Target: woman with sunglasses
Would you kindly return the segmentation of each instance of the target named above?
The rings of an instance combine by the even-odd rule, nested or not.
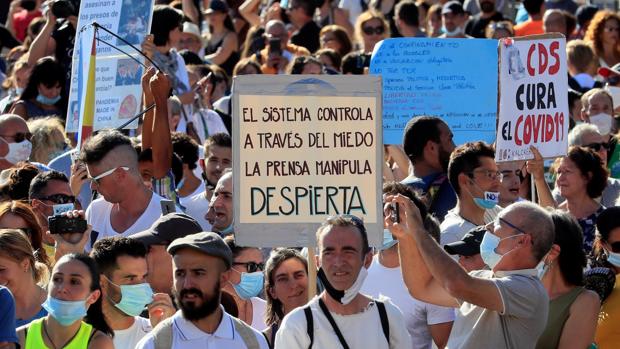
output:
[[[48,312],[40,305],[45,301],[46,293],[42,286],[46,283],[49,275],[49,271],[45,265],[35,260],[32,246],[23,232],[17,229],[0,229],[0,270],[0,284],[9,288],[15,299],[16,306],[15,311],[15,328],[29,323],[34,320],[45,316]]]
[[[601,308],[598,327],[595,336],[595,340],[601,349],[608,348],[616,348],[620,342],[620,326],[617,325],[620,321],[620,218],[620,206],[615,206],[607,209],[600,214],[597,223],[598,234],[594,252],[595,260],[595,264],[606,267],[612,270],[616,276],[615,280],[615,285],[611,293],[604,302]]]
[[[233,255],[233,262],[228,282],[224,285],[222,285],[222,289],[233,297],[236,303],[238,311],[238,318],[242,320],[258,331],[263,331],[268,327],[265,323],[266,302],[257,296],[263,292],[264,280],[263,272],[264,266],[262,253],[260,249],[252,247],[243,247],[236,245],[234,236],[230,235],[223,239],[232,251]]]
[[[567,213],[555,209],[552,214],[555,230],[554,243],[538,268],[539,276],[546,290],[550,300],[547,326],[539,338],[536,349],[551,348],[588,348],[593,342],[600,306],[600,299],[596,293],[584,288],[584,282],[583,271],[587,264],[586,255],[582,247],[583,239],[580,227],[574,218]]]
[[[584,40],[592,44],[594,51],[599,59],[599,63],[601,67],[611,67],[620,62],[620,15],[614,12],[607,10],[602,10],[597,12],[589,25]]]
[[[381,13],[375,10],[371,9],[364,12],[357,19],[355,27],[355,33],[356,43],[360,51],[367,54],[372,53],[375,46],[378,42],[390,37],[389,24]]]
[[[53,256],[54,250],[54,241],[50,238],[50,242],[44,243],[43,231],[39,225],[35,214],[28,205],[19,201],[11,201],[0,203],[0,229],[17,229],[22,231],[31,243],[36,261],[40,262],[51,268],[51,262],[48,256]]]
[[[267,302],[266,309],[265,320],[269,327],[263,332],[267,340],[272,348],[275,344],[275,336],[279,326],[284,317],[291,311],[298,307],[305,305],[308,300],[308,264],[306,259],[297,250],[288,248],[273,250],[265,265],[265,293]]]
[[[95,262],[89,256],[81,254],[70,254],[62,257],[56,264],[53,270],[51,283],[48,287],[47,297],[42,306],[47,310],[48,315],[18,329],[17,333],[21,347],[28,348],[105,349],[114,348],[112,338],[113,332],[105,321],[101,308],[101,290],[99,281],[100,275]]]
[[[566,156],[557,160],[557,175],[556,184],[560,194],[566,200],[557,207],[569,213],[577,220],[583,231],[583,248],[588,255],[592,252],[595,235],[595,226],[597,218],[605,208],[595,199],[601,196],[606,184],[608,172],[601,162],[601,158],[592,150],[580,147],[572,146]]]

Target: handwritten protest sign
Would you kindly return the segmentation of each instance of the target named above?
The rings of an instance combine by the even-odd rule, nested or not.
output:
[[[422,115],[431,115],[440,117],[448,124],[455,136],[454,140],[457,145],[468,141],[481,140],[491,143],[495,138],[495,124],[497,108],[497,45],[495,40],[430,39],[420,38],[398,38],[385,40],[376,46],[371,60],[370,73],[381,75],[383,79],[383,128],[385,144],[401,144],[405,125],[412,117]]]
[[[564,37],[547,35],[504,40],[499,43],[500,61],[500,95],[496,150],[496,158],[498,162],[530,159],[534,157],[530,150],[530,146],[535,145],[545,159],[565,155],[567,151],[567,137],[569,125],[567,90],[567,75],[565,41]]]
[[[97,35],[95,96],[95,113],[93,123],[93,130],[97,130],[107,127],[117,127],[139,112],[141,97],[141,84],[142,66],[137,62],[109,45],[113,45],[143,63],[141,55],[120,40],[102,30],[98,30]],[[132,44],[139,46],[150,30],[153,6],[153,0],[82,0],[78,20],[78,27],[73,57],[70,91],[66,122],[66,132],[77,132],[79,127],[80,105],[78,101],[78,87],[80,83],[79,79],[87,79],[86,75],[77,73],[80,62],[79,47],[81,28],[94,22],[115,33]],[[130,124],[126,128],[137,128],[138,120]]]
[[[380,78],[367,76],[285,76],[254,76],[236,76],[233,91],[233,105],[238,116],[233,129],[234,231],[239,244],[246,246],[315,246],[315,231],[328,215],[351,214],[364,219],[371,244],[378,246],[382,238],[382,156]]]

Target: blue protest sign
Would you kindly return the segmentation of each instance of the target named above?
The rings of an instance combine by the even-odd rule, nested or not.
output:
[[[369,73],[383,76],[383,131],[385,144],[401,144],[405,125],[413,117],[421,115],[432,115],[440,117],[447,123],[454,134],[454,141],[457,145],[469,141],[482,140],[491,144],[495,139],[495,131],[497,107],[498,54],[496,40],[477,39],[437,39],[415,38],[398,38],[381,41],[375,48],[372,58]]]

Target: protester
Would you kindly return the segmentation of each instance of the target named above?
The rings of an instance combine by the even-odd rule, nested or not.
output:
[[[313,53],[320,48],[319,37],[320,29],[313,19],[317,6],[315,2],[311,0],[290,0],[288,3],[288,8],[286,9],[286,13],[294,28],[294,31],[290,38],[290,42],[296,45],[304,47],[311,53]]]
[[[2,183],[0,183],[0,196],[4,196],[8,200],[26,201],[28,198],[28,192],[30,183],[35,176],[41,172],[39,168],[33,164],[28,162],[18,162],[16,165],[2,172]]]
[[[597,294],[583,287],[583,271],[587,264],[586,256],[582,246],[583,239],[579,225],[569,214],[559,211],[553,211],[552,216],[555,228],[555,239],[552,248],[542,261],[543,265],[537,267],[538,275],[546,289],[550,300],[548,320],[545,330],[539,338],[536,348],[554,348],[570,346],[586,348],[592,344],[596,327],[601,302]]]
[[[579,7],[575,14],[577,21],[577,29],[574,34],[572,38],[579,39],[583,39],[587,31],[591,21],[595,15],[599,11],[599,7],[589,4],[584,4]]]
[[[186,214],[176,212],[162,216],[154,222],[150,228],[142,232],[132,235],[131,238],[139,241],[147,248],[146,259],[148,270],[148,275],[146,279],[155,293],[159,293],[172,294],[173,279],[172,270],[172,256],[165,251],[169,245],[178,238],[203,231],[196,221]]]
[[[238,246],[235,242],[234,236],[230,235],[223,239],[232,252],[233,256],[233,261],[229,278],[227,283],[222,286],[222,290],[233,296],[239,313],[238,318],[258,331],[263,331],[268,327],[265,322],[266,306],[266,302],[257,296],[262,295],[264,284],[264,276],[263,272],[264,268],[263,257],[261,250],[253,247],[244,247]]]
[[[327,74],[336,75],[340,74],[340,69],[342,60],[340,54],[333,49],[327,48],[317,50],[314,56],[316,58],[322,63],[323,71]]]
[[[454,313],[453,309],[423,302],[411,297],[403,281],[398,252],[398,241],[393,239],[392,233],[385,229],[383,243],[378,254],[373,257],[372,263],[368,269],[368,274],[360,292],[376,299],[387,296],[402,313],[405,323],[413,344],[412,348],[430,348],[433,343],[439,348],[445,347],[448,339],[454,318]],[[393,195],[400,194],[411,199],[420,210],[425,226],[434,239],[439,243],[439,223],[427,211],[426,206],[410,188],[402,184],[393,182],[388,182],[383,185],[383,195]]]
[[[525,178],[526,174],[526,161],[512,161],[510,162],[502,162],[497,164],[499,170],[502,174],[501,185],[499,189],[499,206],[504,207],[523,199],[519,197],[519,191],[522,182]]]
[[[0,119],[0,171],[10,168],[19,162],[27,160],[31,154],[32,146],[30,140],[32,136],[24,119],[18,115],[12,114],[1,114]]]
[[[268,327],[263,332],[271,348],[275,346],[275,337],[284,317],[293,310],[306,304],[308,297],[308,261],[297,250],[288,248],[273,249],[265,265],[265,297],[266,301],[265,322]]]
[[[438,3],[432,5],[429,9],[427,13],[426,22],[425,20],[426,26],[426,30],[427,36],[432,38],[435,37],[439,37],[442,33],[442,5]]]
[[[465,27],[465,32],[466,34],[476,38],[485,38],[484,32],[487,25],[493,21],[495,22],[504,20],[504,17],[501,12],[497,12],[495,4],[495,0],[480,0],[479,3],[481,12],[472,16],[468,21]]]
[[[217,0],[211,0],[208,7],[205,12],[206,20],[209,26],[209,35],[205,49],[205,59],[211,64],[216,64],[226,71],[227,75],[232,75],[232,71],[240,56],[238,49],[238,40],[234,25],[229,13],[229,8],[225,1]]]
[[[45,57],[38,60],[33,66],[27,85],[17,101],[13,105],[10,112],[20,116],[26,120],[45,116],[58,115],[65,115],[65,111],[62,105],[61,99],[65,92],[65,75],[60,64],[57,60],[51,57]]]
[[[568,29],[566,15],[563,10],[553,9],[547,9],[544,14],[543,19],[543,27],[544,33],[559,33],[565,36],[567,36],[569,30]]]
[[[616,280],[615,285],[611,293],[602,305],[600,313],[604,317],[599,317],[599,321],[595,337],[595,343],[602,349],[614,348],[620,341],[620,330],[617,325],[620,314],[620,279],[617,274],[620,274],[620,220],[617,219],[620,214],[620,207],[617,206],[609,208],[602,212],[597,221],[598,236],[595,246],[595,257],[598,262],[610,268],[616,275]]]
[[[536,266],[549,250],[553,242],[554,233],[553,224],[549,214],[535,204],[523,202],[513,204],[504,209],[493,223],[488,224],[480,249],[483,260],[491,269],[468,273],[433,241],[424,228],[419,211],[411,201],[401,196],[387,196],[386,202],[400,205],[401,223],[394,222],[388,213],[385,219],[385,224],[399,241],[399,250],[404,280],[412,296],[430,303],[459,308],[448,343],[448,347],[471,348],[532,348],[544,329],[548,312],[548,297],[542,284],[537,277]]]
[[[480,246],[486,230],[485,226],[478,226],[469,231],[461,240],[445,245],[444,250],[451,255],[457,255],[459,264],[468,272],[479,270],[488,269],[480,254]]]
[[[460,2],[456,1],[449,1],[444,4],[441,10],[441,16],[442,22],[441,31],[444,33],[438,36],[441,38],[471,38],[470,36],[465,34],[464,30],[467,19],[464,9]]]
[[[49,271],[47,266],[35,260],[32,246],[25,235],[19,229],[0,229],[0,250],[3,252],[0,256],[0,283],[10,289],[15,298],[15,322],[11,325],[13,329],[26,324],[34,320],[45,316],[48,312],[40,305],[45,301],[46,293],[42,286],[48,283]]]
[[[22,231],[29,241],[33,249],[32,251],[35,257],[36,261],[44,264],[49,267],[52,265],[43,241],[43,231],[37,221],[35,214],[27,204],[19,201],[10,201],[8,202],[0,203],[0,229],[16,229]]]
[[[582,106],[581,117],[584,122],[594,124],[598,129],[601,135],[605,136],[610,141],[612,136],[617,130],[613,122],[613,98],[607,91],[599,88],[594,88],[586,92],[582,97]]]
[[[48,288],[47,298],[42,305],[48,313],[45,317],[36,320],[25,326],[18,329],[19,342],[21,347],[45,347],[49,348],[68,347],[73,347],[95,349],[103,349],[114,348],[112,340],[112,331],[103,316],[101,309],[101,292],[98,269],[95,263],[89,256],[77,254],[69,254],[58,260],[52,272],[51,282]]]
[[[37,162],[46,165],[53,159],[71,149],[71,145],[70,140],[66,137],[64,128],[61,121],[58,117],[46,117],[28,121],[28,127],[32,134],[32,149],[30,161]]]
[[[3,286],[0,286],[0,347],[7,349],[16,348],[15,345],[18,341],[15,329],[15,301],[9,289]]]
[[[173,150],[182,159],[183,165],[183,179],[175,184],[181,206],[185,207],[188,200],[195,195],[199,194],[203,189],[203,181],[194,175],[194,170],[197,166],[199,153],[199,147],[197,143],[186,134],[178,132],[173,132],[171,137]]]
[[[419,14],[418,8],[413,0],[404,0],[396,3],[394,10],[395,18],[395,24],[399,34],[403,37],[424,37],[426,36],[424,32],[420,27]]]
[[[597,87],[602,87],[602,83],[594,81],[598,68],[598,62],[591,45],[582,40],[574,40],[567,42],[566,48],[567,54],[567,66],[569,74],[580,86],[579,92],[586,92],[591,89]]]
[[[588,255],[592,250],[595,237],[595,226],[598,215],[606,208],[594,199],[600,197],[606,185],[608,174],[606,170],[601,163],[601,158],[593,151],[588,149],[572,146],[568,151],[567,156],[557,160],[558,162],[556,185],[559,189],[560,195],[566,199],[558,208],[569,213],[576,218],[580,225],[583,233],[583,248]]]
[[[177,48],[180,51],[187,50],[195,54],[199,57],[205,57],[203,38],[200,32],[200,28],[196,24],[189,21],[183,21],[183,28],[180,40],[179,40]]]
[[[362,13],[357,19],[355,26],[355,43],[360,51],[365,54],[371,54],[376,44],[382,40],[390,37],[389,24],[381,13],[375,10],[369,10]]]
[[[456,195],[448,179],[447,173],[450,155],[455,149],[452,132],[446,123],[438,117],[428,116],[418,116],[410,120],[406,125],[403,138],[403,150],[413,165],[413,172],[401,182],[420,192],[428,207],[430,213],[434,214],[441,222],[449,211],[456,205]]]
[[[515,36],[512,24],[508,21],[500,21],[498,22],[492,22],[488,24],[485,30],[485,37],[489,39],[495,39],[497,40],[508,37],[513,37]]]
[[[522,36],[540,34],[544,34],[543,23],[543,15],[545,11],[544,0],[523,0],[523,5],[528,14],[529,19],[525,22],[517,24],[514,28],[515,36]]]
[[[294,75],[306,74],[313,75],[318,75],[323,74],[323,66],[320,60],[312,56],[300,56],[296,57],[291,61],[287,69],[287,74]]]
[[[343,27],[336,25],[329,25],[322,27],[319,35],[321,44],[320,48],[330,48],[335,50],[343,57],[347,54],[352,51],[352,45],[351,40],[347,32]]]
[[[174,349],[203,347],[206,343],[215,347],[254,348],[267,349],[268,345],[263,335],[238,319],[231,316],[225,312],[220,304],[222,285],[228,283],[232,261],[232,252],[217,234],[203,232],[176,239],[168,248],[168,252],[173,256],[174,280],[174,296],[176,304],[181,310],[163,322],[139,342],[136,348],[141,349],[169,348]]]
[[[592,44],[594,51],[599,59],[599,65],[602,67],[611,67],[620,62],[620,48],[619,44],[620,36],[620,16],[613,12],[606,10],[601,10],[596,13],[592,19],[585,34],[584,40]]]
[[[280,74],[284,73],[286,67],[291,60],[296,56],[310,55],[310,52],[304,47],[298,46],[288,42],[289,36],[284,22],[280,20],[271,20],[266,23],[265,28],[266,44],[257,55],[263,74]],[[272,47],[272,39],[275,44],[276,39],[280,39],[278,44],[280,48]]]
[[[214,217],[212,223],[211,223],[213,231],[217,232],[223,236],[230,235],[233,231],[233,198],[232,171],[225,171],[218,181],[209,205],[209,211],[213,210]],[[209,215],[207,211],[205,215]]]
[[[18,100],[25,88],[28,82],[30,76],[31,70],[26,59],[21,59],[14,63],[9,74],[7,71],[7,77],[2,83],[2,89],[7,90],[7,94],[0,102],[0,114],[7,113],[12,106],[14,102]]]

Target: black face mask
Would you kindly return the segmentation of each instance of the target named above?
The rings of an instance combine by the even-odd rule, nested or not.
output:
[[[485,1],[480,3],[480,8],[483,13],[493,13],[495,10],[495,4],[492,2]]]
[[[318,278],[321,282],[325,289],[325,290],[330,296],[332,298],[340,303],[342,303],[342,301],[341,301],[345,294],[345,291],[336,290],[329,282],[322,268],[319,268],[317,275]]]
[[[28,11],[31,11],[35,9],[36,5],[36,1],[30,0],[22,0],[19,6]]]

